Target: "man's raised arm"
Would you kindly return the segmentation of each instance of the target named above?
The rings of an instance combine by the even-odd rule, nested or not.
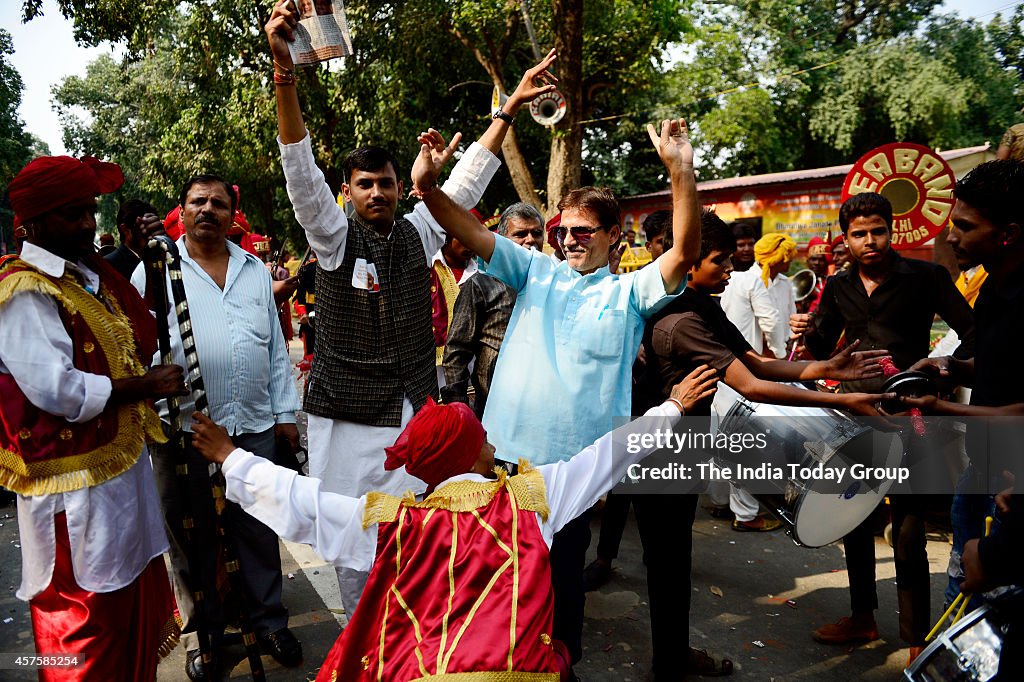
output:
[[[669,174],[672,194],[673,230],[673,246],[657,260],[666,292],[675,293],[683,282],[690,267],[698,261],[700,253],[700,208],[697,198],[696,183],[693,168],[693,152],[689,139],[685,120],[664,120],[661,126],[660,137],[653,125],[648,124],[648,134]]]
[[[296,90],[295,84],[294,67],[288,45],[294,38],[293,33],[299,18],[290,0],[280,0],[275,6],[270,18],[265,26],[265,31],[271,48],[274,65],[274,77],[276,96],[279,134],[282,144],[293,144],[302,140],[307,135]]]
[[[296,78],[288,44],[294,40],[294,31],[299,18],[290,0],[280,0],[275,6],[265,28],[273,59],[279,136],[279,144],[288,195],[297,220],[304,230],[310,246],[317,255],[321,266],[328,271],[338,267],[344,254],[348,231],[348,220],[329,187],[321,170],[316,166],[296,91]]]
[[[494,249],[494,236],[479,223],[461,204],[458,197],[450,196],[436,184],[441,170],[454,153],[461,136],[458,132],[448,146],[439,132],[432,128],[417,137],[422,149],[412,168],[413,195],[421,198],[432,216],[442,228],[488,262]],[[497,155],[510,125],[519,109],[541,94],[554,90],[557,79],[547,70],[557,56],[553,49],[544,59],[526,72],[515,90],[501,107],[501,115],[497,116],[477,142],[493,154]]]
[[[649,434],[674,426],[685,412],[712,395],[717,389],[717,372],[708,365],[701,365],[673,387],[669,398],[659,406],[650,409],[642,419],[632,421],[607,434],[569,460],[537,467],[545,479],[550,510],[546,523],[554,533],[595,503],[600,496],[612,488],[627,472],[630,465],[639,462],[658,448],[652,441],[643,438],[644,434]]]

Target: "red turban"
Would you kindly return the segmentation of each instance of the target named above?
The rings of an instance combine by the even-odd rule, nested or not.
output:
[[[479,457],[485,438],[484,430],[479,420],[469,406],[463,403],[438,405],[429,396],[425,405],[409,422],[393,446],[386,448],[385,470],[393,470],[403,465],[408,473],[433,486],[453,476],[469,472]]]
[[[809,240],[807,253],[808,257],[813,256],[825,256],[828,263],[832,263],[832,248],[829,242],[819,236],[815,236]]]
[[[834,251],[837,245],[844,244],[844,239],[841,233],[833,239],[831,243],[831,247]]]
[[[556,254],[561,253],[561,246],[558,242],[556,234],[556,228],[560,226],[560,212],[546,222],[545,226],[547,237],[547,242],[555,250]]]
[[[176,206],[166,215],[164,222],[164,228],[169,237],[176,241],[184,232],[184,226],[180,216],[181,206]]]
[[[104,194],[116,191],[124,182],[123,174],[118,164],[102,162],[94,157],[86,156],[80,160],[69,156],[43,156],[33,160],[24,167],[7,187],[12,208],[23,224],[47,212]]]

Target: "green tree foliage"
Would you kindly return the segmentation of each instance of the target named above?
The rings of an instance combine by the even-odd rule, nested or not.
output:
[[[7,204],[6,187],[21,169],[26,164],[39,153],[48,153],[45,144],[24,130],[24,124],[16,113],[20,105],[24,85],[20,75],[10,62],[8,57],[15,52],[11,35],[6,30],[0,29],[0,188],[4,189],[0,201],[0,241],[12,244],[13,213]]]
[[[561,57],[555,68],[570,104],[565,119],[552,129],[536,126],[524,112],[504,148],[507,163],[485,199],[485,209],[496,209],[522,197],[550,207],[570,184],[603,183],[624,194],[662,189],[666,178],[645,137],[645,124],[670,116],[686,116],[704,161],[700,174],[709,178],[847,163],[877,144],[902,139],[948,148],[994,140],[1016,119],[1024,102],[1024,9],[986,24],[934,14],[939,0],[748,0],[730,5],[682,0],[532,0],[529,11],[541,51],[558,44]],[[62,13],[74,20],[80,41],[119,40],[129,48],[125,61],[94,64],[84,79],[69,79],[56,93],[68,125],[68,148],[114,158],[130,171],[128,191],[170,203],[180,183],[194,171],[219,172],[241,185],[244,208],[261,228],[275,215],[293,228],[278,159],[270,60],[261,28],[271,9],[271,0],[57,0]],[[480,3],[468,0],[360,1],[346,3],[356,53],[340,64],[302,69],[298,87],[317,157],[332,188],[341,186],[340,161],[356,145],[372,143],[394,149],[406,170],[416,154],[415,135],[430,125],[449,135],[462,130],[467,144],[489,125],[490,89],[496,84],[508,93],[535,58],[523,25],[521,0]],[[91,114],[88,125],[71,117],[79,105]],[[22,0],[26,17],[38,11],[39,0]]]
[[[976,21],[934,14],[935,0],[897,0],[827,3],[820,0],[759,0],[727,8],[712,8],[699,27],[693,58],[679,63],[671,76],[681,100],[692,99],[692,114],[698,118],[698,144],[706,161],[702,177],[771,172],[848,163],[876,145],[901,139],[943,148],[976,145],[995,139],[1017,118],[1024,101],[1020,69],[1024,62],[1021,8],[1009,22],[997,17],[987,27]]]
[[[150,0],[127,4],[116,0],[57,0],[63,14],[75,21],[76,36],[81,42],[120,41],[129,46],[125,64],[97,64],[84,79],[70,79],[57,91],[58,103],[67,120],[69,149],[106,155],[132,170],[129,190],[154,198],[171,197],[182,180],[198,169],[223,173],[241,185],[244,209],[262,225],[272,216],[290,220],[278,159],[270,60],[261,29],[273,4],[254,0]],[[508,93],[535,59],[522,22],[521,3],[430,0],[403,3],[369,0],[345,4],[356,53],[339,64],[302,69],[298,87],[316,153],[330,185],[340,187],[340,161],[356,145],[372,143],[393,149],[407,170],[416,152],[415,136],[430,125],[449,135],[462,130],[467,144],[489,125],[490,89],[497,83]],[[580,56],[575,65],[568,56],[556,68],[563,81],[578,83],[579,100],[562,123],[551,130],[538,126],[523,112],[511,151],[524,159],[522,170],[545,203],[545,171],[558,163],[564,170],[557,182],[548,177],[547,193],[561,194],[567,178],[580,174],[583,139],[618,134],[617,123],[578,125],[581,120],[623,110],[635,96],[651,96],[661,78],[664,48],[679,40],[689,25],[683,1],[604,0],[587,3],[583,18]],[[529,8],[542,51],[565,37],[567,22],[557,15],[570,0],[534,0]],[[488,208],[499,208],[523,197],[523,182],[505,170],[487,197]],[[79,105],[91,114],[89,125],[71,118]],[[24,0],[25,16],[38,12],[37,0]],[[647,144],[639,125],[631,142]],[[578,136],[576,147],[564,140]]]
[[[840,153],[864,150],[894,140],[914,141],[945,149],[973,145],[996,139],[1013,120],[1015,107],[1020,104],[1018,75],[1000,65],[999,55],[985,28],[977,23],[950,17],[939,17],[923,35],[877,46],[867,45],[856,49],[836,68],[836,77],[827,84],[811,113],[810,130],[820,140],[831,142]]]

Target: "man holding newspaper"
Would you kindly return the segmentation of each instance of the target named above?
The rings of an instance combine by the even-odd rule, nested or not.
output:
[[[403,217],[396,212],[403,192],[402,173],[393,154],[378,147],[362,147],[353,151],[344,162],[346,180],[341,190],[355,211],[349,217],[338,205],[315,162],[299,103],[291,53],[300,19],[289,0],[279,1],[265,29],[273,53],[281,155],[289,198],[317,259],[317,336],[313,368],[304,406],[309,418],[310,475],[322,480],[326,490],[357,497],[374,489],[401,496],[406,491],[423,492],[423,484],[412,476],[384,469],[384,448],[392,445],[410,419],[431,397],[437,399],[436,356],[431,317],[429,262],[445,240],[445,233],[422,204]],[[496,156],[518,107],[554,88],[548,68],[555,58],[553,52],[528,72],[479,140],[466,150],[443,187],[461,207],[475,206],[500,163]],[[356,606],[367,575],[342,567],[338,571],[342,602],[350,615]],[[460,138],[457,134],[450,145],[422,163],[442,164],[449,159]]]

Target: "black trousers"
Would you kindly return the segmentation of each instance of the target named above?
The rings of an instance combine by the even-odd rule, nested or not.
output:
[[[640,494],[631,496],[633,503],[647,570],[648,598],[650,609],[653,658],[652,667],[655,680],[678,680],[684,677],[689,645],[689,614],[691,599],[692,531],[698,500],[697,494]],[[666,523],[671,523],[671,531],[666,532]]]
[[[585,589],[583,577],[587,550],[591,540],[590,513],[588,510],[566,525],[554,536],[550,553],[550,560],[554,600],[553,638],[563,641],[568,650],[574,665],[582,659],[582,634],[585,600]]]
[[[617,558],[619,547],[627,520],[630,505],[635,496],[628,494],[616,493],[612,491],[608,493],[601,517],[601,526],[596,557],[610,561]]]
[[[943,504],[943,496],[925,495],[891,495],[892,531],[899,611],[900,637],[911,646],[923,646],[925,637],[932,626],[930,610],[930,579],[926,545],[924,518],[928,510]],[[854,614],[871,612],[879,607],[875,579],[875,561],[873,525],[870,518],[843,538],[849,577],[851,610]]]
[[[271,529],[245,512],[236,503],[228,502],[225,510],[233,544],[239,561],[245,601],[256,635],[261,636],[288,626],[288,613],[282,603],[282,577],[278,538]],[[208,462],[188,445],[189,478],[192,512],[195,523],[193,534],[201,549],[199,560],[201,574],[198,579],[204,594],[203,613],[215,647],[219,644],[227,618],[217,587],[219,538],[215,534],[216,518],[208,474]],[[182,638],[187,651],[199,647],[192,590],[197,579],[188,571],[187,550],[181,523],[181,500],[174,466],[175,460],[166,446],[156,446],[153,453],[154,473],[163,508],[170,546],[173,585],[180,615],[183,621]],[[257,434],[239,434],[231,438],[236,445],[274,461],[274,430],[270,429]]]

